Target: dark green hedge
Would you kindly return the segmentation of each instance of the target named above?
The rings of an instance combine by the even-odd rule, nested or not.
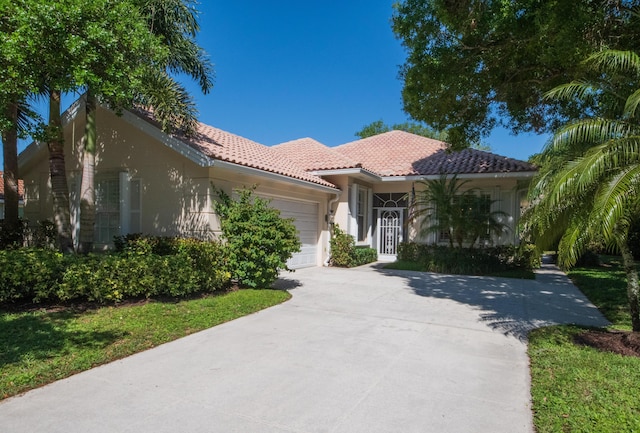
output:
[[[443,273],[475,275],[482,275],[512,269],[532,270],[540,266],[540,255],[534,246],[530,245],[513,246],[509,245],[478,249],[452,248],[445,246],[421,244],[413,242],[399,244],[398,260],[417,262],[425,271]]]

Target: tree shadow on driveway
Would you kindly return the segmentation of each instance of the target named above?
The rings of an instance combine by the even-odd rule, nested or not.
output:
[[[422,272],[390,270],[374,266],[375,271],[383,275],[403,278],[407,286],[418,296],[452,300],[456,302],[468,305],[479,311],[480,320],[491,328],[504,334],[513,336],[525,342],[529,331],[539,327],[562,324],[572,324],[601,327],[609,325],[607,320],[558,268],[552,265],[543,265],[542,269],[536,272],[536,280],[527,280],[504,278],[451,275]]]

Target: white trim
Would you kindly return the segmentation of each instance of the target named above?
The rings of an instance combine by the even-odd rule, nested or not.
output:
[[[368,177],[377,181],[381,180],[380,176],[374,173],[364,169],[360,168],[348,168],[344,169],[317,170],[315,170],[308,172],[317,176],[344,175],[360,175]]]
[[[353,183],[350,188],[348,223],[348,234],[352,236],[357,240],[357,210],[358,190],[359,184]]]
[[[266,171],[261,169],[246,166],[215,159],[212,163],[212,167],[216,167],[228,169],[236,172],[259,176],[274,180],[297,184],[304,187],[323,191],[333,193],[341,191],[337,188],[322,185],[280,174]]]
[[[130,233],[130,177],[128,172],[119,172],[119,198],[120,210],[119,208],[120,216],[120,235],[124,235]]]
[[[538,172],[528,171],[526,172],[512,172],[490,173],[477,173],[457,174],[457,179],[495,179],[518,178],[528,179],[534,177]],[[380,178],[384,182],[417,181],[420,180],[435,180],[440,179],[441,175],[413,175],[409,176],[385,176]],[[456,173],[447,173],[447,175],[453,175]]]

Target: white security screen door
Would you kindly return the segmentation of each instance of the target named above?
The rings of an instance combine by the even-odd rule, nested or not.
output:
[[[381,259],[396,259],[398,245],[402,240],[403,212],[403,208],[384,208],[378,210],[377,232],[378,234],[378,253]]]

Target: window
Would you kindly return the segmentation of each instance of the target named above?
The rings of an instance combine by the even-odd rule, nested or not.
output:
[[[141,183],[140,179],[132,179],[130,183],[130,222],[129,233],[139,233],[142,231],[141,228]]]
[[[356,218],[358,231],[357,234],[357,241],[362,242],[366,241],[368,230],[367,218],[368,214],[368,190],[359,186],[357,195]]]
[[[114,236],[141,232],[141,204],[142,192],[140,179],[130,179],[128,173],[123,172],[99,177],[96,181],[96,213],[95,236],[96,244],[109,245],[113,240]]]
[[[492,202],[490,194],[482,193],[478,195],[466,193],[453,197],[450,209],[443,214],[439,214],[437,208],[435,218],[440,227],[438,234],[438,242],[449,242],[452,234],[454,237],[454,242],[467,241],[474,243],[478,240],[483,242],[491,240],[490,224],[493,217],[491,208]]]
[[[95,227],[96,233],[96,243],[103,244],[110,244],[115,236],[120,235],[120,184],[118,176],[96,180],[96,223]]]

